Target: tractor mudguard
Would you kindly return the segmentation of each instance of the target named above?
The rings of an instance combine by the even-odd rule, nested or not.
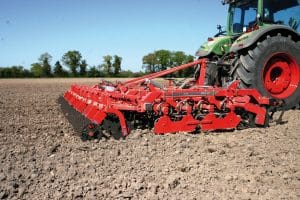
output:
[[[252,32],[246,33],[239,37],[232,45],[230,49],[230,52],[234,52],[235,53],[241,50],[249,47],[255,43],[262,37],[271,33],[281,33],[288,32],[292,37],[295,41],[299,41],[300,37],[299,33],[298,33],[294,30],[291,28],[284,25],[270,25],[261,27],[257,30]]]
[[[231,37],[229,36],[220,36],[222,37],[217,37],[211,38],[200,47],[196,53],[196,56],[201,58],[206,57],[213,53],[213,54],[221,56],[228,52],[230,48],[231,44]]]

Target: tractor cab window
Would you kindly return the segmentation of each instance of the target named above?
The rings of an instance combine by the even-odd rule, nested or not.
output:
[[[275,24],[281,24],[286,25],[290,27],[299,32],[300,32],[300,0],[283,0],[285,1],[279,0],[265,0],[264,3],[264,14],[263,19],[264,23]]]
[[[256,24],[257,20],[257,2],[249,1],[242,1],[239,3],[235,3],[232,8],[233,17],[232,24],[232,29],[233,33],[240,33],[244,32],[249,28],[250,28]]]

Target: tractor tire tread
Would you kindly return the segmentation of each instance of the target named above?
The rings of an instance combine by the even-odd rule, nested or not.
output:
[[[244,65],[240,65],[237,70],[237,74],[241,81],[247,85],[250,86],[252,81],[251,73],[248,72],[243,66]]]
[[[233,73],[233,78],[241,80],[240,88],[256,88],[261,94],[267,96],[271,96],[264,88],[263,83],[260,78],[262,75],[260,74],[264,67],[264,64],[268,58],[268,57],[277,52],[281,52],[283,51],[295,56],[293,56],[297,61],[299,65],[300,58],[296,55],[300,55],[300,41],[293,41],[291,37],[285,36],[280,35],[282,34],[278,34],[274,36],[268,36],[262,41],[257,42],[256,45],[247,51],[240,55],[238,61],[233,65],[235,70]],[[294,93],[285,99],[287,103],[284,109],[289,109],[293,106],[297,105],[299,101],[300,95],[300,88],[299,85]]]

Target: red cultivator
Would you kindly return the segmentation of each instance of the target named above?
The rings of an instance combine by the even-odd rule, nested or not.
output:
[[[105,129],[111,133],[113,137],[118,138],[127,136],[131,130],[137,127],[148,128],[153,128],[154,134],[162,134],[180,132],[209,131],[218,130],[227,130],[253,126],[257,125],[262,126],[268,125],[268,109],[276,103],[268,98],[261,96],[256,89],[238,89],[239,81],[232,82],[227,88],[223,88],[208,86],[204,86],[206,66],[208,61],[205,58],[191,63],[124,82],[111,83],[107,81],[103,81],[99,84],[92,87],[73,85],[64,95],[65,100],[75,109],[89,120],[88,126],[83,129],[83,134],[84,138],[90,138],[95,136],[101,128]],[[200,65],[201,69],[196,79],[178,83],[169,78],[168,85],[163,85],[153,80],[154,79],[196,65]]]

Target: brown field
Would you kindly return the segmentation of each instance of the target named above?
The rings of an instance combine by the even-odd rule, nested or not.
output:
[[[287,111],[283,118],[286,123],[279,125],[272,124],[267,129],[257,128],[231,132],[203,134],[176,134],[161,136],[154,135],[147,131],[136,131],[123,141],[107,140],[98,140],[83,142],[74,133],[72,127],[64,117],[57,102],[58,97],[73,83],[83,83],[90,84],[97,83],[98,79],[0,79],[0,112],[1,116],[0,129],[0,199],[296,199],[300,199],[300,110]]]

